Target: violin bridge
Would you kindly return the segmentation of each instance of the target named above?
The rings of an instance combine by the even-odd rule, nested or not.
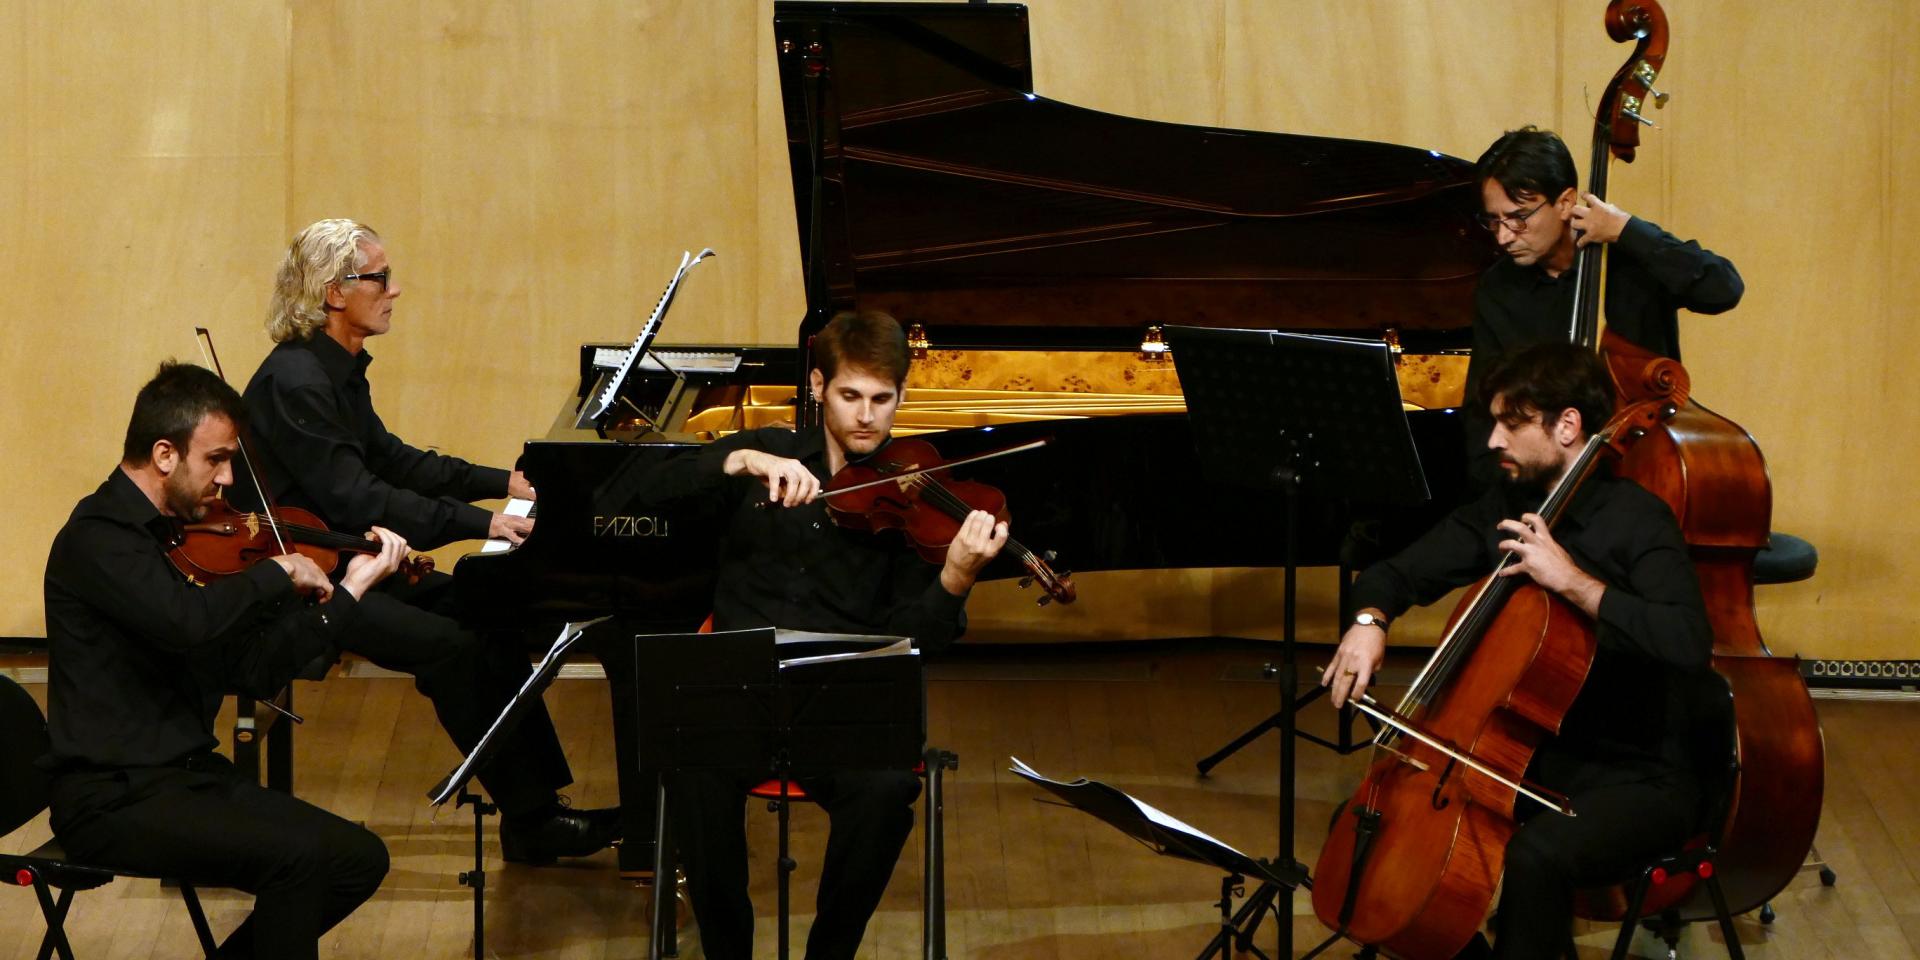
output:
[[[259,515],[255,513],[249,512],[244,515],[249,538],[256,537],[260,535],[260,528]]]

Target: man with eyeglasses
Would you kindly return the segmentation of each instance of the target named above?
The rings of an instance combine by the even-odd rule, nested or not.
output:
[[[1568,340],[1576,293],[1573,268],[1578,250],[1593,242],[1614,244],[1606,268],[1605,319],[1608,328],[1635,344],[1665,356],[1679,358],[1678,310],[1714,315],[1732,309],[1743,295],[1743,281],[1730,261],[1599,198],[1579,192],[1572,155],[1555,133],[1528,126],[1502,134],[1477,161],[1476,176],[1482,199],[1481,225],[1492,233],[1505,256],[1485,272],[1476,290],[1472,352],[1464,395],[1476,398],[1481,380],[1504,357],[1536,343]],[[1466,426],[1470,472],[1476,488],[1493,484],[1501,472],[1485,446],[1493,425],[1485,412],[1468,405]]]
[[[520,472],[488,467],[410,446],[388,431],[372,405],[365,341],[389,332],[394,303],[401,292],[379,235],[356,220],[332,219],[314,223],[296,234],[277,273],[266,325],[276,344],[245,389],[257,476],[277,505],[311,510],[332,528],[356,534],[382,526],[424,550],[457,540],[492,536],[519,543],[532,528],[533,520],[489,511],[471,501],[509,496],[533,500],[534,492]],[[353,648],[374,663],[414,675],[417,688],[432,701],[442,726],[463,752],[472,749],[529,674],[528,654],[518,634],[475,634],[451,618],[451,576],[434,572],[411,585],[390,580],[360,605],[371,635]],[[501,812],[502,857],[512,862],[539,863],[594,853],[619,838],[618,810],[568,810],[556,791],[572,779],[549,716],[536,708],[508,733],[480,780]],[[258,507],[250,481],[233,490],[242,506]]]

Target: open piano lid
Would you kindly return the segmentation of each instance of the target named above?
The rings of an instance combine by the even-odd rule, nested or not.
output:
[[[1470,324],[1472,287],[1498,251],[1471,219],[1479,205],[1470,163],[1429,150],[1382,143],[1182,125],[1112,115],[1050,100],[1033,93],[1025,6],[1017,4],[787,2],[775,4],[775,36],[809,305],[802,343],[838,309],[878,308],[940,330],[941,340],[962,339],[954,328],[1107,328],[1119,341],[1159,323],[1370,333],[1385,329],[1464,332]]]

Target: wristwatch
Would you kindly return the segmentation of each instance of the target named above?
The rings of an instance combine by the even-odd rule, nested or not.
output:
[[[1374,626],[1380,628],[1383,632],[1387,630],[1389,622],[1387,618],[1368,612],[1359,612],[1353,619],[1353,624],[1359,626]]]

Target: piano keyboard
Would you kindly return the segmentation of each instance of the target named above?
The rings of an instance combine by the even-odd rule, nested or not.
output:
[[[511,498],[502,512],[510,516],[531,517],[536,515],[535,502],[517,498]],[[485,554],[502,553],[509,551],[513,545],[505,538],[490,538],[484,542],[481,553]]]

